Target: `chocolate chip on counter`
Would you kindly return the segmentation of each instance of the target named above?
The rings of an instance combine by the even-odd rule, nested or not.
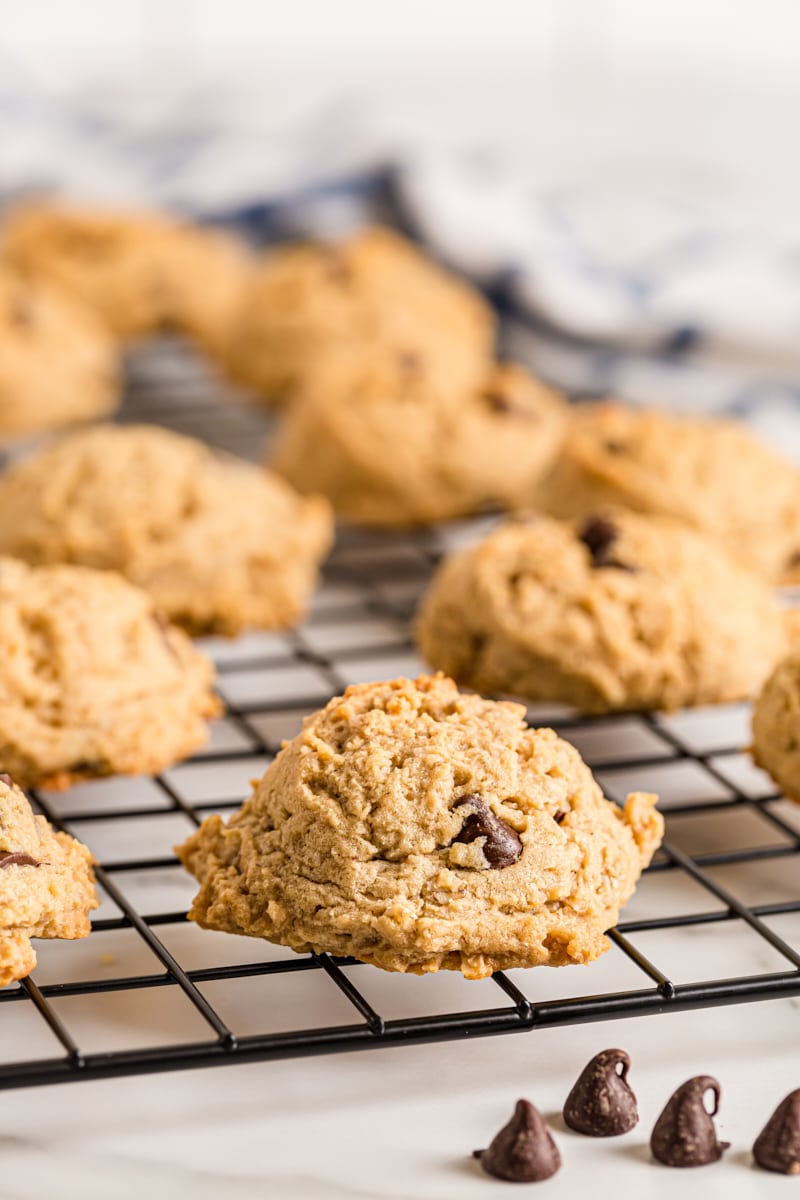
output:
[[[501,869],[511,865],[518,860],[522,852],[522,842],[517,832],[495,815],[491,809],[481,797],[475,794],[470,794],[459,799],[454,806],[454,810],[463,806],[468,806],[474,810],[466,818],[459,833],[451,843],[470,843],[481,837],[485,838],[483,854],[491,869]]]
[[[5,773],[0,773],[0,781],[8,787],[14,786],[11,776]]]
[[[775,1110],[757,1138],[753,1146],[753,1155],[756,1163],[764,1169],[783,1174],[800,1174],[800,1089],[796,1089],[784,1098]]]
[[[697,1076],[688,1080],[675,1091],[656,1122],[650,1140],[650,1147],[654,1158],[665,1165],[673,1167],[695,1167],[718,1161],[730,1144],[717,1141],[713,1117],[718,1112],[721,1088],[717,1080],[709,1076]],[[710,1090],[714,1095],[714,1107],[710,1114],[705,1107],[704,1096]]]
[[[619,530],[615,524],[607,518],[601,517],[590,517],[585,521],[578,534],[579,539],[587,546],[591,555],[593,567],[601,568],[612,568],[636,574],[637,568],[613,557],[611,549],[619,534]]]
[[[584,1069],[570,1092],[563,1109],[564,1122],[573,1130],[594,1137],[607,1137],[620,1135],[632,1130],[639,1120],[636,1098],[627,1081],[631,1058],[621,1049],[608,1049],[596,1055]]]
[[[561,1156],[540,1113],[529,1101],[522,1099],[517,1102],[512,1118],[497,1134],[487,1149],[473,1152],[486,1172],[497,1178],[513,1182],[528,1182],[543,1181],[556,1173],[561,1165]]]
[[[39,861],[26,853],[22,852],[10,852],[12,853],[0,854],[0,870],[13,865],[27,865],[37,867],[41,865]]]

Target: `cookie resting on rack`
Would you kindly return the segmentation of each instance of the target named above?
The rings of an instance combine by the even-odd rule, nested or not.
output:
[[[216,715],[220,706],[213,692],[214,667],[181,630],[167,624],[146,594],[114,573],[67,566],[31,568],[16,560],[0,557],[0,767],[21,785],[61,789],[81,780],[112,774],[153,773],[189,755],[208,739],[207,718]]]
[[[312,243],[289,244],[268,253],[245,290],[228,351],[229,372],[271,405],[288,401],[316,361],[329,352],[347,349],[358,354],[411,357],[456,390],[469,386],[487,370],[493,354],[495,322],[490,308],[474,288],[443,270],[406,239],[388,229],[373,226],[338,244]]]
[[[240,243],[229,235],[184,222],[161,213],[94,208],[51,201],[22,205],[11,213],[0,230],[0,254],[30,278],[48,280],[92,309],[114,334],[125,341],[165,332],[183,332],[214,353],[221,352],[229,338],[230,324],[248,280],[251,267],[250,258]]]
[[[786,797],[800,803],[800,647],[796,647],[780,661],[764,685],[754,707],[752,724],[753,734],[752,754],[756,764],[767,771]]]
[[[559,518],[583,517],[605,506],[617,505],[642,512],[674,516],[713,537],[758,572],[771,579],[800,578],[800,471],[762,443],[743,425],[727,419],[702,419],[654,410],[636,410],[612,401],[578,406],[571,421],[561,456],[532,499],[541,508]]]
[[[630,794],[623,810],[606,800],[578,752],[549,729],[528,729],[522,706],[459,693],[452,681],[441,675],[353,686],[305,721],[302,733],[286,744],[242,808],[226,822],[210,816],[176,853],[201,885],[188,916],[203,927],[264,938],[297,950],[350,955],[388,970],[421,974],[447,968],[477,979],[506,968],[591,962],[609,946],[605,936],[660,842],[663,825],[653,794]]]
[[[116,346],[92,313],[45,282],[30,281],[0,265],[0,441],[109,415],[118,403],[120,388]]]
[[[536,478],[549,468],[561,445],[566,424],[566,406],[560,397],[528,374],[522,367],[509,364],[492,367],[468,386],[452,386],[430,373],[422,359],[342,353],[321,362],[298,391],[279,431],[271,466],[302,492],[322,491],[341,516],[370,525],[406,526],[467,515],[491,508],[517,506],[527,497]]]
[[[194,633],[235,633],[245,627],[282,628],[294,623],[303,615],[316,579],[317,565],[332,540],[332,518],[328,502],[319,497],[300,498],[284,481],[257,466],[214,451],[201,442],[156,427],[104,425],[73,434],[12,466],[0,479],[0,551],[34,563],[73,563],[116,570],[149,592],[164,614]]]
[[[785,648],[787,637],[782,616],[767,584],[734,559],[721,546],[679,521],[616,509],[572,523],[541,516],[506,523],[482,541],[443,560],[421,605],[417,623],[417,641],[427,661],[462,683],[479,690],[571,705],[585,712],[676,708],[738,700],[754,692]]]
[[[36,956],[30,938],[78,939],[90,934],[89,912],[98,907],[90,850],[67,833],[54,831],[42,815],[34,815],[25,796],[6,774],[0,774],[0,988],[27,976],[36,965]]]

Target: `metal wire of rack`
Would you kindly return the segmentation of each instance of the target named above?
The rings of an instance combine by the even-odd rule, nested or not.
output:
[[[405,537],[343,531],[307,622],[298,631],[207,643],[218,664],[224,710],[209,747],[190,761],[151,779],[98,781],[59,795],[34,793],[32,799],[54,824],[86,840],[101,862],[97,875],[103,902],[85,943],[38,943],[39,966],[30,978],[0,992],[0,1089],[540,1029],[550,1026],[800,995],[800,808],[783,800],[746,758],[747,708],[741,705],[667,716],[646,713],[583,721],[563,711],[530,710],[531,722],[550,724],[577,745],[612,799],[635,787],[660,791],[668,837],[611,937],[611,950],[596,965],[552,971],[511,971],[471,984],[448,972],[422,979],[392,976],[348,959],[294,953],[255,940],[199,931],[184,920],[193,885],[168,849],[211,811],[231,812],[305,714],[352,682],[421,670],[409,637],[409,618],[439,556],[475,528],[468,523]],[[167,345],[149,349],[138,364],[123,419],[157,419],[232,449],[253,453],[268,428],[262,416],[218,400],[219,387],[190,358]]]

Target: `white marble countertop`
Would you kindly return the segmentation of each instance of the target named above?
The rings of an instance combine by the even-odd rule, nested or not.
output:
[[[675,1195],[736,1198],[786,1194],[792,1183],[752,1168],[748,1147],[776,1102],[800,1083],[799,1001],[781,1001],[459,1042],[28,1090],[0,1094],[1,1161],[0,1194],[4,1200],[52,1197],[126,1200],[146,1196],[205,1200],[210,1197],[279,1198],[378,1197],[449,1200],[500,1195],[505,1185],[485,1176],[469,1156],[506,1121],[517,1098],[527,1096],[547,1115],[563,1156],[562,1172],[541,1187],[556,1198],[636,1193],[645,1200]],[[721,1163],[678,1174],[650,1161],[647,1145],[651,1125],[674,1086],[699,1072],[716,1074],[724,1089],[717,1130],[733,1144]],[[623,1138],[597,1141],[567,1132],[557,1113],[576,1075],[593,1053],[613,1044],[627,1048],[633,1061],[630,1079],[639,1097],[641,1125]]]

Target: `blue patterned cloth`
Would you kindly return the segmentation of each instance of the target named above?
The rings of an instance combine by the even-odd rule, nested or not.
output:
[[[618,394],[635,402],[663,404],[689,411],[731,411],[754,422],[768,438],[800,460],[800,247],[673,202],[597,188],[539,190],[524,186],[477,155],[424,155],[396,146],[383,157],[365,148],[353,112],[335,107],[287,128],[278,121],[244,128],[202,100],[154,118],[92,99],[58,104],[44,99],[0,60],[0,199],[13,200],[40,189],[117,202],[163,205],[212,221],[235,225],[255,241],[266,242],[297,234],[338,235],[368,220],[386,220],[420,237],[436,254],[486,288],[504,313],[504,349],[573,394]]]

